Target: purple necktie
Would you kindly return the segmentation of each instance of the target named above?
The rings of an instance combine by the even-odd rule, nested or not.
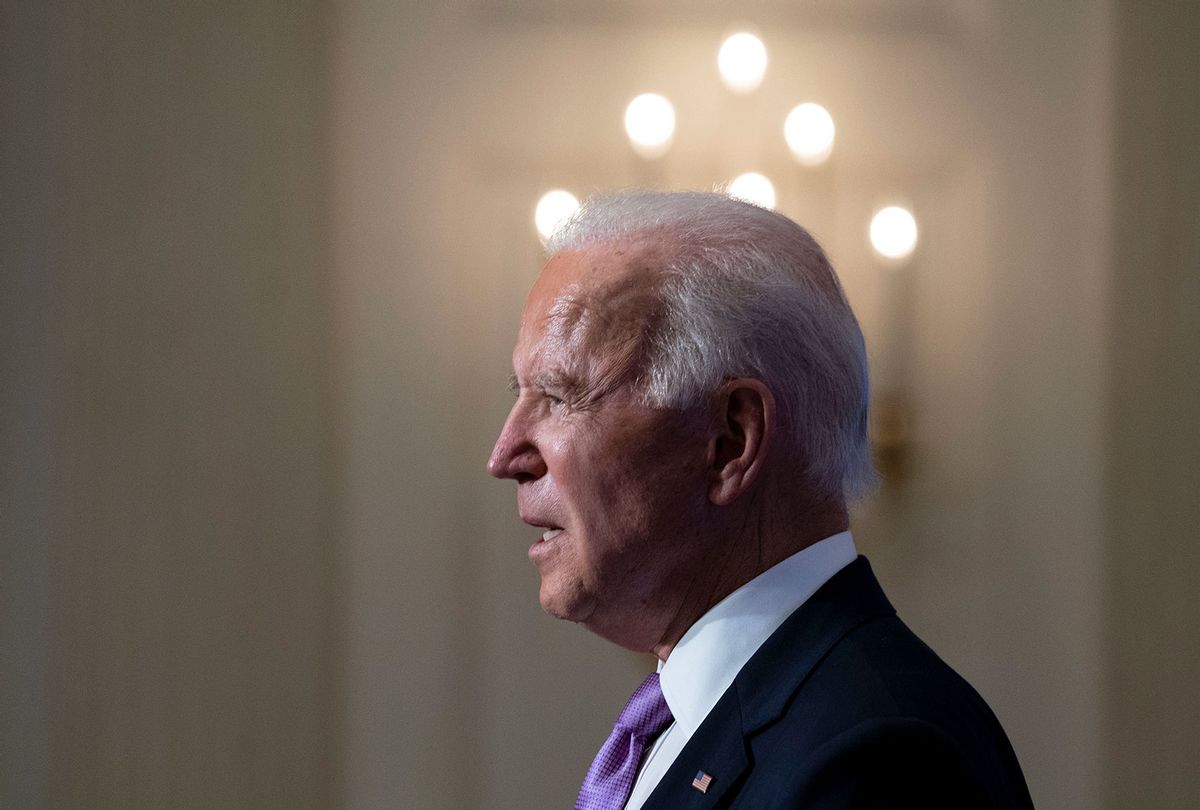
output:
[[[632,790],[642,755],[648,744],[672,722],[673,718],[660,687],[658,673],[649,675],[632,695],[618,719],[611,734],[597,755],[588,771],[575,805],[575,810],[622,810]]]

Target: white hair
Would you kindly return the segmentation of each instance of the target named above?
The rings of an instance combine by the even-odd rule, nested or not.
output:
[[[774,393],[785,443],[802,462],[809,484],[849,499],[865,496],[876,484],[867,433],[869,392],[866,353],[861,330],[825,253],[806,230],[781,214],[717,193],[631,191],[589,199],[547,242],[548,253],[630,242],[652,244],[661,256],[663,321],[649,333],[644,376],[647,400],[661,407],[689,408],[701,404],[727,379],[749,377],[761,380]]]

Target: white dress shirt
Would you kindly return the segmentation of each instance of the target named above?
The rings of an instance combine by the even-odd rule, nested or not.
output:
[[[700,618],[680,639],[665,662],[659,662],[660,684],[674,721],[656,740],[643,761],[625,809],[640,810],[680,752],[749,659],[786,618],[841,569],[858,556],[849,530],[823,539],[780,562],[723,599]]]

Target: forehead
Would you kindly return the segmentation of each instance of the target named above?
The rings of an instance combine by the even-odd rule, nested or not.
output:
[[[565,300],[584,300],[603,288],[625,282],[636,283],[637,277],[648,275],[650,270],[646,256],[649,251],[645,246],[629,244],[617,244],[581,250],[567,250],[554,254],[543,268],[530,292],[526,303],[525,316],[548,313],[555,304]],[[638,272],[640,264],[642,272]]]
[[[551,257],[532,288],[525,304],[514,361],[529,360],[547,352],[595,351],[610,343],[631,340],[634,334],[651,328],[661,313],[659,290],[662,279],[657,253],[652,246],[641,244],[623,244],[578,251],[563,251]]]
[[[520,343],[555,335],[560,337],[579,336],[583,332],[602,331],[627,320],[646,319],[657,302],[661,278],[653,249],[645,245],[615,245],[580,251],[561,251],[550,258],[531,289],[522,314]]]

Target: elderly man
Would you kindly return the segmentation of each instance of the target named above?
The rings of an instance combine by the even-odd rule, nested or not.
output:
[[[528,552],[541,577],[540,602],[548,613],[576,622],[624,648],[656,655],[660,665],[635,692],[585,777],[576,808],[676,808],[1030,807],[1030,799],[1014,752],[986,703],[898,619],[848,532],[847,501],[874,485],[867,438],[867,373],[863,337],[825,254],[805,230],[781,215],[719,194],[635,192],[592,200],[550,240],[550,259],[528,297],[513,358],[515,402],[488,463],[491,475],[516,480],[520,517],[542,532]]]

